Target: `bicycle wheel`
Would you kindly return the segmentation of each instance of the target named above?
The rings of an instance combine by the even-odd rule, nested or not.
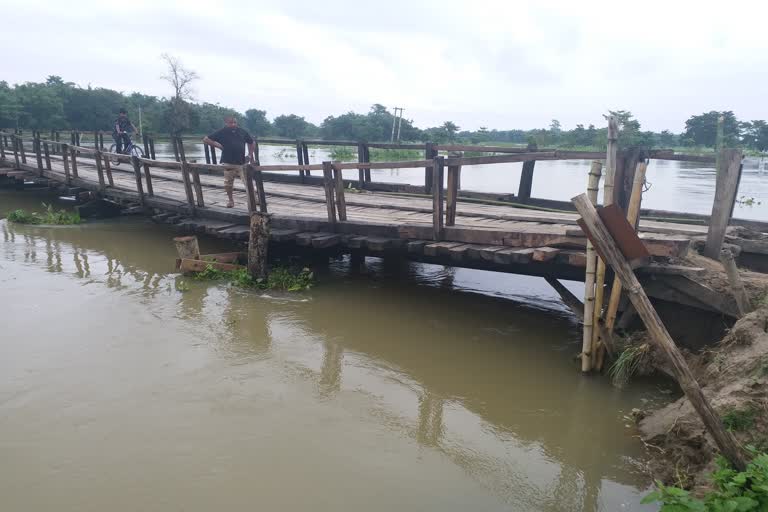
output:
[[[144,158],[144,154],[142,149],[138,146],[134,145],[132,145],[130,152],[131,156],[134,156],[140,158]]]
[[[111,165],[118,166],[120,162],[119,161],[116,156],[110,156],[109,160],[110,160]],[[112,144],[110,147],[109,152],[113,154],[117,153],[117,148],[116,144]]]

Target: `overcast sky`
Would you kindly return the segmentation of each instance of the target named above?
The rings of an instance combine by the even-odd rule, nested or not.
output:
[[[609,109],[632,110],[645,129],[681,131],[689,115],[711,110],[733,110],[741,120],[768,119],[768,4],[764,2],[718,2],[716,8],[700,1],[603,2],[599,1],[449,1],[390,0],[382,2],[328,0],[196,1],[131,0],[126,2],[3,0],[4,21],[0,36],[4,57],[0,79],[13,83],[44,80],[48,74],[81,84],[167,96],[169,87],[159,78],[164,71],[160,53],[174,54],[202,77],[195,85],[196,100],[244,109],[265,109],[270,117],[294,112],[315,123],[350,110],[366,112],[372,103],[405,107],[405,115],[422,128],[452,120],[463,129],[544,127],[557,118],[567,130],[579,123],[604,125],[602,114]]]

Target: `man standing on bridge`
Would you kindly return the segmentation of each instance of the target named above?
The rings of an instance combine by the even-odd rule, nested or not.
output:
[[[203,138],[203,143],[212,146],[221,150],[220,164],[233,165],[244,165],[246,161],[244,152],[246,143],[248,146],[248,157],[250,163],[254,163],[254,158],[255,142],[251,135],[245,130],[239,127],[236,119],[232,115],[225,118],[225,127]],[[227,207],[231,209],[234,205],[233,189],[236,170],[224,170],[225,182],[225,190],[229,199]],[[244,179],[242,175],[240,179]]]

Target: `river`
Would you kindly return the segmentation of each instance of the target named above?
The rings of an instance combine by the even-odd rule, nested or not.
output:
[[[715,190],[715,166],[698,163],[658,160],[650,160],[647,172],[647,189],[643,196],[643,207],[707,215],[711,214]],[[532,197],[560,200],[566,200],[585,191],[590,162],[586,160],[568,160],[564,161],[539,161],[535,164]],[[734,217],[768,221],[768,160],[756,158],[745,158],[738,196],[739,200],[734,209]],[[462,189],[494,193],[517,193],[523,163],[470,166],[462,170]],[[385,169],[371,171],[373,181],[424,185],[424,171],[420,169]],[[269,145],[260,145],[260,162],[265,165],[284,163],[296,164],[295,148]],[[309,148],[310,161],[313,165],[332,158],[328,150],[320,148]],[[187,142],[185,146],[188,158],[204,161],[202,144]],[[171,144],[159,143],[156,148],[158,158],[173,159]],[[358,170],[344,170],[344,178],[357,179]]]
[[[628,414],[669,400],[670,384],[640,380],[624,390],[613,388],[605,378],[584,378],[578,371],[580,328],[541,279],[370,259],[364,271],[351,271],[347,259],[318,270],[318,285],[308,292],[264,294],[174,275],[172,231],[141,218],[127,218],[67,227],[19,226],[0,220],[0,301],[3,321],[0,339],[0,493],[5,511],[111,511],[310,510],[575,511],[656,510],[638,503],[651,486],[643,465],[645,454]],[[13,208],[36,209],[45,198],[34,193],[0,192],[0,215]],[[222,250],[222,242],[202,239],[203,251]]]

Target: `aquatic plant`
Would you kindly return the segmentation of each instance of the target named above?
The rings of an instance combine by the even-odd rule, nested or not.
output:
[[[702,500],[692,497],[688,491],[675,486],[665,486],[660,482],[656,482],[657,490],[646,496],[641,503],[646,504],[658,502],[662,504],[660,512],[755,512],[768,510],[768,455],[758,452],[752,447],[753,460],[747,465],[746,471],[740,472],[733,469],[723,457],[718,457],[716,462],[718,468],[712,475],[714,489],[706,494]]]
[[[9,212],[7,216],[8,221],[20,224],[44,225],[69,225],[78,224],[82,222],[81,218],[77,212],[69,212],[65,210],[55,210],[51,204],[42,203],[45,209],[42,213],[34,212],[28,212],[23,209],[19,209]]]
[[[344,161],[356,160],[357,154],[351,148],[343,146],[335,146],[330,152],[330,156],[333,160]]]
[[[211,265],[207,265],[205,269],[194,276],[195,280],[226,280],[236,286],[246,288],[255,288],[265,290],[279,290],[293,292],[311,289],[314,281],[314,275],[310,269],[305,267],[298,271],[283,267],[273,267],[269,273],[267,279],[254,279],[245,268],[237,269],[230,271],[223,271],[215,268]]]
[[[634,345],[628,345],[618,356],[616,360],[609,369],[609,374],[614,384],[620,387],[627,384],[648,359],[650,352],[650,346],[646,343]]]

